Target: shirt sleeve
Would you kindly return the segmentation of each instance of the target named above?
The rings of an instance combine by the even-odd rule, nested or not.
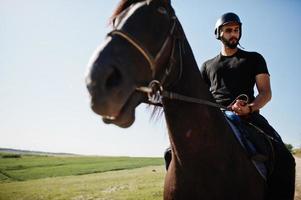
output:
[[[269,73],[266,62],[264,58],[261,54],[257,53],[254,53],[254,65],[253,63],[254,67],[254,74],[255,76],[259,74],[268,74],[269,76]]]

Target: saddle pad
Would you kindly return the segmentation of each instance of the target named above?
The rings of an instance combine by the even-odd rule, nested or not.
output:
[[[242,134],[239,130],[227,117],[229,111],[227,111],[226,113],[225,111],[226,119],[227,121],[233,131],[234,134],[237,139],[241,145],[245,150],[247,150],[245,146],[242,141]],[[251,159],[252,162],[261,176],[263,177],[266,182],[267,179],[267,169],[264,163],[259,161],[256,161]],[[249,147],[253,148],[253,151],[257,151],[256,150],[254,146],[251,142],[247,140],[248,144]],[[229,114],[232,115],[234,114]]]

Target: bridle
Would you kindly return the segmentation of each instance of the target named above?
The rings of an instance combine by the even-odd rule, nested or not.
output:
[[[176,45],[178,42],[179,52],[179,61],[180,59],[179,74],[177,80],[173,82],[176,82],[181,78],[182,74],[182,43],[183,37],[175,36],[175,32],[177,23],[177,18],[174,14],[171,17],[172,22],[171,27],[167,36],[158,53],[153,57],[146,48],[141,43],[128,33],[122,30],[115,29],[108,33],[108,36],[112,36],[116,35],[124,39],[128,42],[140,52],[148,63],[152,72],[154,78],[157,65],[158,61],[161,59],[163,52],[167,50],[168,44],[171,39],[173,43],[169,60],[168,65],[165,70],[165,73],[161,80],[162,81],[155,80],[155,79],[150,82],[148,86],[140,86],[136,87],[136,91],[143,92],[148,95],[148,103],[158,106],[162,106],[162,98],[166,98],[170,99],[179,100],[187,102],[201,104],[214,107],[219,108],[223,110],[229,110],[228,108],[219,104],[209,101],[201,99],[186,96],[165,90],[163,87],[167,77],[168,77],[176,64],[175,53]]]
[[[170,42],[173,42],[170,56],[169,58],[168,67],[166,68],[164,76],[161,79],[160,83],[163,84],[176,64],[175,51],[177,40],[178,44],[182,42],[180,37],[176,37],[174,33],[176,28],[177,19],[175,15],[171,15],[171,26],[167,36],[162,45],[160,49],[154,57],[141,43],[128,33],[122,30],[116,28],[109,33],[108,32],[108,36],[112,36],[116,35],[124,39],[132,45],[136,50],[141,53],[146,61],[147,61],[152,72],[152,77],[155,77],[155,73],[158,67],[156,63],[160,62],[164,52],[166,51]],[[179,44],[179,54],[180,63],[178,79],[181,77],[182,71],[182,48],[181,44]]]
[[[128,33],[124,31],[116,29],[115,29],[108,34],[109,36],[117,35],[121,37],[127,41],[131,44],[142,54],[149,64],[150,67],[153,73],[153,75],[156,69],[156,65],[157,61],[161,58],[162,54],[165,50],[169,41],[171,34],[172,36],[175,28],[175,23],[176,25],[175,19],[173,19],[173,23],[170,31],[162,46],[154,58],[151,54],[150,54],[144,46]]]

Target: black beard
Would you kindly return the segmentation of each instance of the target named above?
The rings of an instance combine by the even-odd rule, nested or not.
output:
[[[237,42],[232,43],[230,42],[232,38],[228,40],[223,37],[221,37],[221,40],[225,46],[231,49],[235,49],[239,43],[239,40],[235,41]]]

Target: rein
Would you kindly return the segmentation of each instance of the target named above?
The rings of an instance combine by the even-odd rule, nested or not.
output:
[[[152,80],[154,81],[151,81],[148,87],[143,86],[135,88],[137,89],[135,90],[142,92],[147,93],[148,97],[148,101],[152,104],[158,106],[162,106],[162,97],[167,98],[173,100],[180,100],[185,102],[194,103],[205,105],[222,109],[223,110],[228,110],[230,109],[225,106],[202,99],[195,98],[164,90],[160,82],[156,80]]]
[[[234,104],[236,100],[240,99],[244,99],[245,102],[248,102],[249,100],[248,96],[245,94],[241,94],[235,98],[231,104],[228,107],[202,99],[187,96],[172,92],[167,91],[163,89],[163,87],[159,81],[155,80],[151,81],[148,87],[143,86],[135,88],[137,89],[135,90],[142,92],[147,93],[148,97],[148,101],[152,104],[158,106],[162,106],[162,97],[170,99],[185,101],[183,102],[195,103],[209,106],[219,108],[222,110],[227,110],[232,111],[229,107]]]

